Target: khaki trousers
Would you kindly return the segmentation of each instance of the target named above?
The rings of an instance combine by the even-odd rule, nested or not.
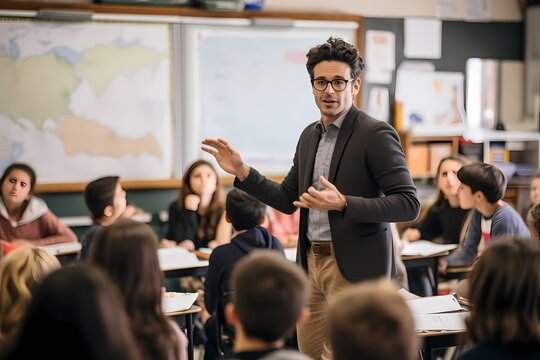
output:
[[[314,255],[310,247],[307,258],[309,279],[311,287],[311,296],[309,302],[310,318],[305,324],[297,326],[299,350],[314,359],[331,359],[331,352],[329,342],[327,320],[329,305],[332,301],[332,297],[345,287],[352,284],[344,278],[338,268],[334,253],[332,248],[331,255]]]

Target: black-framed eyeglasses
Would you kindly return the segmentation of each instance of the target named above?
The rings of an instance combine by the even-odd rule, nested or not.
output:
[[[330,83],[332,87],[335,91],[340,92],[344,90],[349,82],[354,81],[354,79],[336,79],[329,81],[325,79],[321,78],[316,78],[318,79],[313,79],[312,78],[311,83],[313,87],[314,88],[319,91],[324,91],[327,87],[329,83]]]

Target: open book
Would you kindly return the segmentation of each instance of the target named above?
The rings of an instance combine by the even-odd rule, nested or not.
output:
[[[430,241],[424,240],[421,240],[413,242],[404,242],[404,247],[401,254],[404,256],[426,256],[433,255],[456,249],[459,246],[456,244],[440,244],[434,243]]]
[[[165,292],[162,297],[162,302],[163,312],[167,313],[186,310],[192,306],[196,300],[198,296],[198,292],[192,293],[185,293],[169,292]]]

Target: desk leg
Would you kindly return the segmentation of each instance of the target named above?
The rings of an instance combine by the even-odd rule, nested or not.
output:
[[[188,360],[193,360],[194,358],[193,336],[194,327],[193,318],[193,314],[188,314],[186,317],[186,323],[188,343]]]

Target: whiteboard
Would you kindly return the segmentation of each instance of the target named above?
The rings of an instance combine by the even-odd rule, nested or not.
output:
[[[200,149],[200,141],[204,138],[225,138],[240,152],[245,162],[268,175],[281,175],[286,173],[291,166],[297,141],[302,131],[309,123],[319,120],[320,115],[314,101],[309,77],[305,65],[307,52],[313,47],[324,42],[331,36],[340,37],[349,42],[356,43],[356,33],[357,23],[340,22],[302,21],[302,26],[271,27],[267,26],[185,25],[182,30],[182,64],[184,77],[182,86],[183,150],[185,164],[206,155]]]

